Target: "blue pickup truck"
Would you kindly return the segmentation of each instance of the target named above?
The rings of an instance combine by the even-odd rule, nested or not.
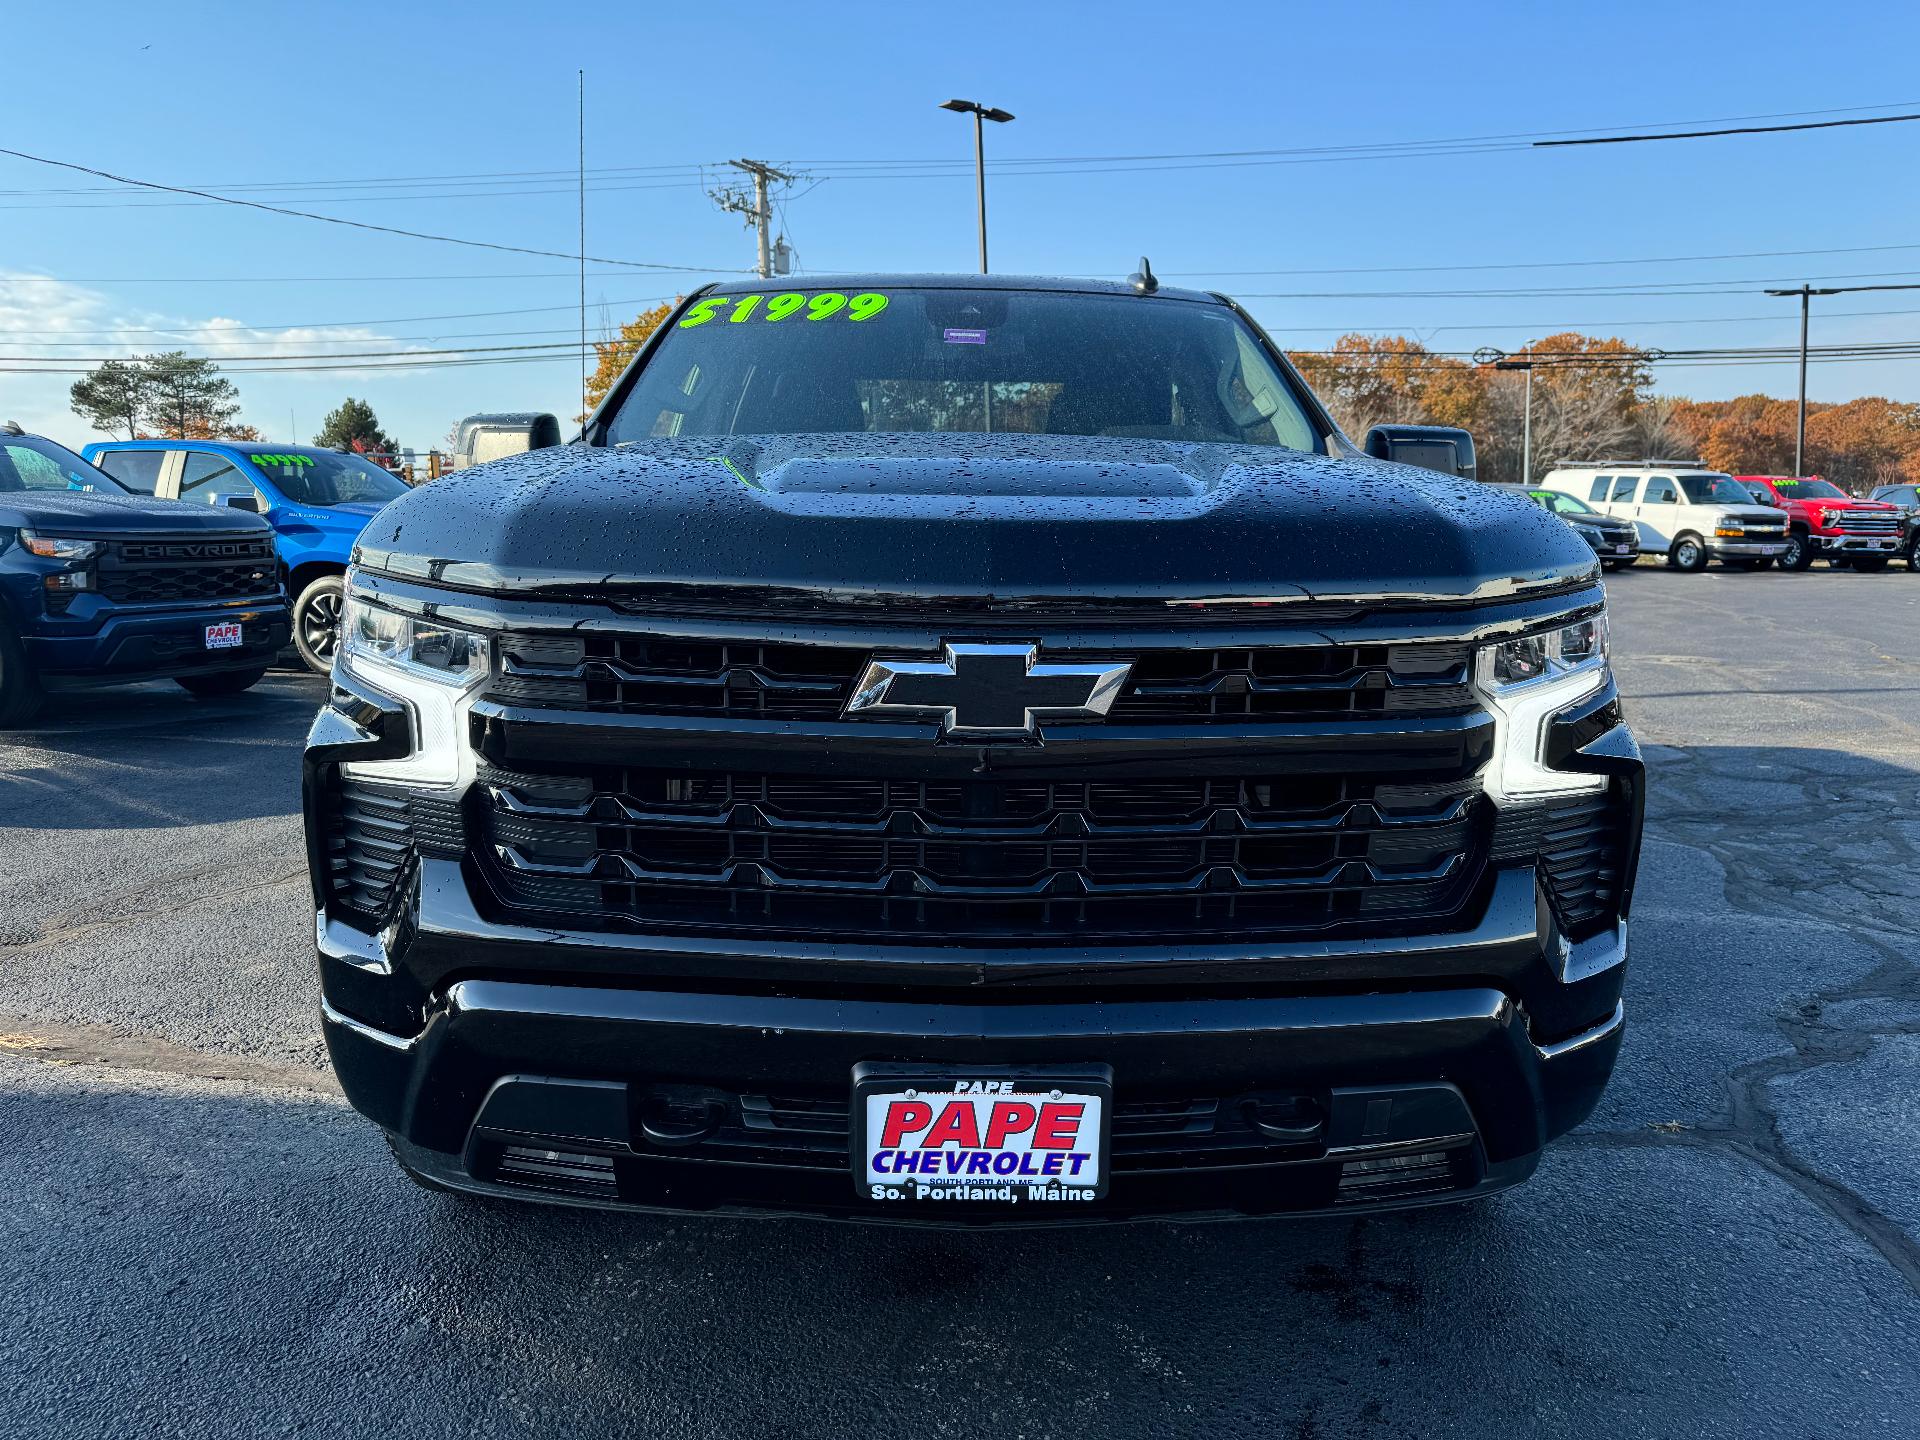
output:
[[[163,499],[256,511],[272,525],[282,575],[293,604],[293,642],[310,668],[324,674],[332,668],[345,572],[356,539],[374,513],[408,489],[403,481],[359,455],[321,448],[224,441],[143,440],[88,444],[82,454],[131,489]]]
[[[231,509],[199,510],[131,493],[73,452],[9,423],[0,425],[0,727],[23,725],[37,712],[47,692],[171,678],[197,697],[232,695],[257,684],[289,636],[288,607],[275,562],[272,531],[258,516]]]

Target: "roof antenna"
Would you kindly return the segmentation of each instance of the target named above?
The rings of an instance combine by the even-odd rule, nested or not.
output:
[[[1148,257],[1142,256],[1139,261],[1139,269],[1128,277],[1128,281],[1136,293],[1146,295],[1155,293],[1159,287],[1159,279],[1153,274]]]

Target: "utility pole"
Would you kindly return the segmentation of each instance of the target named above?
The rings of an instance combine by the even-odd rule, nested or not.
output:
[[[752,183],[752,195],[738,188],[720,188],[709,193],[721,210],[742,214],[748,226],[757,232],[757,274],[765,280],[786,271],[784,245],[778,258],[771,234],[772,210],[771,188],[773,184],[792,184],[801,177],[781,171],[763,162],[739,158],[728,163],[748,176]]]
[[[986,204],[984,180],[984,157],[983,122],[1008,123],[1017,117],[1004,110],[961,99],[950,99],[941,103],[939,108],[972,115],[974,123],[980,274],[988,273]]]

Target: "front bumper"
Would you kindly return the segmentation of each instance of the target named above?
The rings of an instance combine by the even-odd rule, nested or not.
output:
[[[1709,554],[1715,558],[1776,558],[1786,553],[1788,546],[1783,538],[1776,541],[1761,541],[1718,539],[1708,540],[1707,545]]]
[[[1807,538],[1810,545],[1820,554],[1876,554],[1892,556],[1901,552],[1903,541],[1899,535],[1861,536],[1854,535],[1810,533]]]
[[[22,637],[29,657],[46,689],[59,691],[249,669],[269,663],[290,638],[290,624],[285,600],[273,598],[244,605],[110,612],[85,634],[60,634],[52,628]],[[208,651],[204,646],[206,627],[236,621],[242,626],[242,646]]]
[[[1597,558],[1605,562],[1637,558],[1641,551],[1636,534],[1630,532],[1617,535],[1602,535],[1589,532],[1586,537]]]
[[[1512,999],[1493,989],[1241,1000],[970,1006],[585,989],[473,980],[453,986],[426,1032],[401,1044],[335,1012],[326,1014],[328,1049],[351,1099],[391,1131],[403,1161],[449,1189],[619,1208],[768,1212],[898,1221],[1025,1223],[1180,1216],[1209,1218],[1394,1207],[1457,1200],[1525,1180],[1546,1140],[1584,1119],[1610,1074],[1624,1031],[1619,1004],[1599,1024],[1549,1047],[1536,1044]],[[867,1200],[854,1185],[844,1117],[823,1080],[878,1054],[939,1066],[1055,1064],[1098,1055],[1119,1076],[1144,1077],[1118,1095],[1111,1192],[1095,1207],[941,1204],[925,1210]],[[1322,1124],[1305,1143],[1276,1143],[1246,1122],[1247,1107],[1307,1096]],[[559,1074],[530,1074],[519,1068],[532,1056],[568,1057]],[[1167,1133],[1159,1118],[1174,1111],[1189,1133]]]

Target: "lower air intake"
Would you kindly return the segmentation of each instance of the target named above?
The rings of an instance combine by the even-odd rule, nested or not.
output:
[[[616,1198],[619,1190],[611,1156],[520,1146],[508,1146],[503,1149],[493,1177],[497,1182],[596,1198]]]

